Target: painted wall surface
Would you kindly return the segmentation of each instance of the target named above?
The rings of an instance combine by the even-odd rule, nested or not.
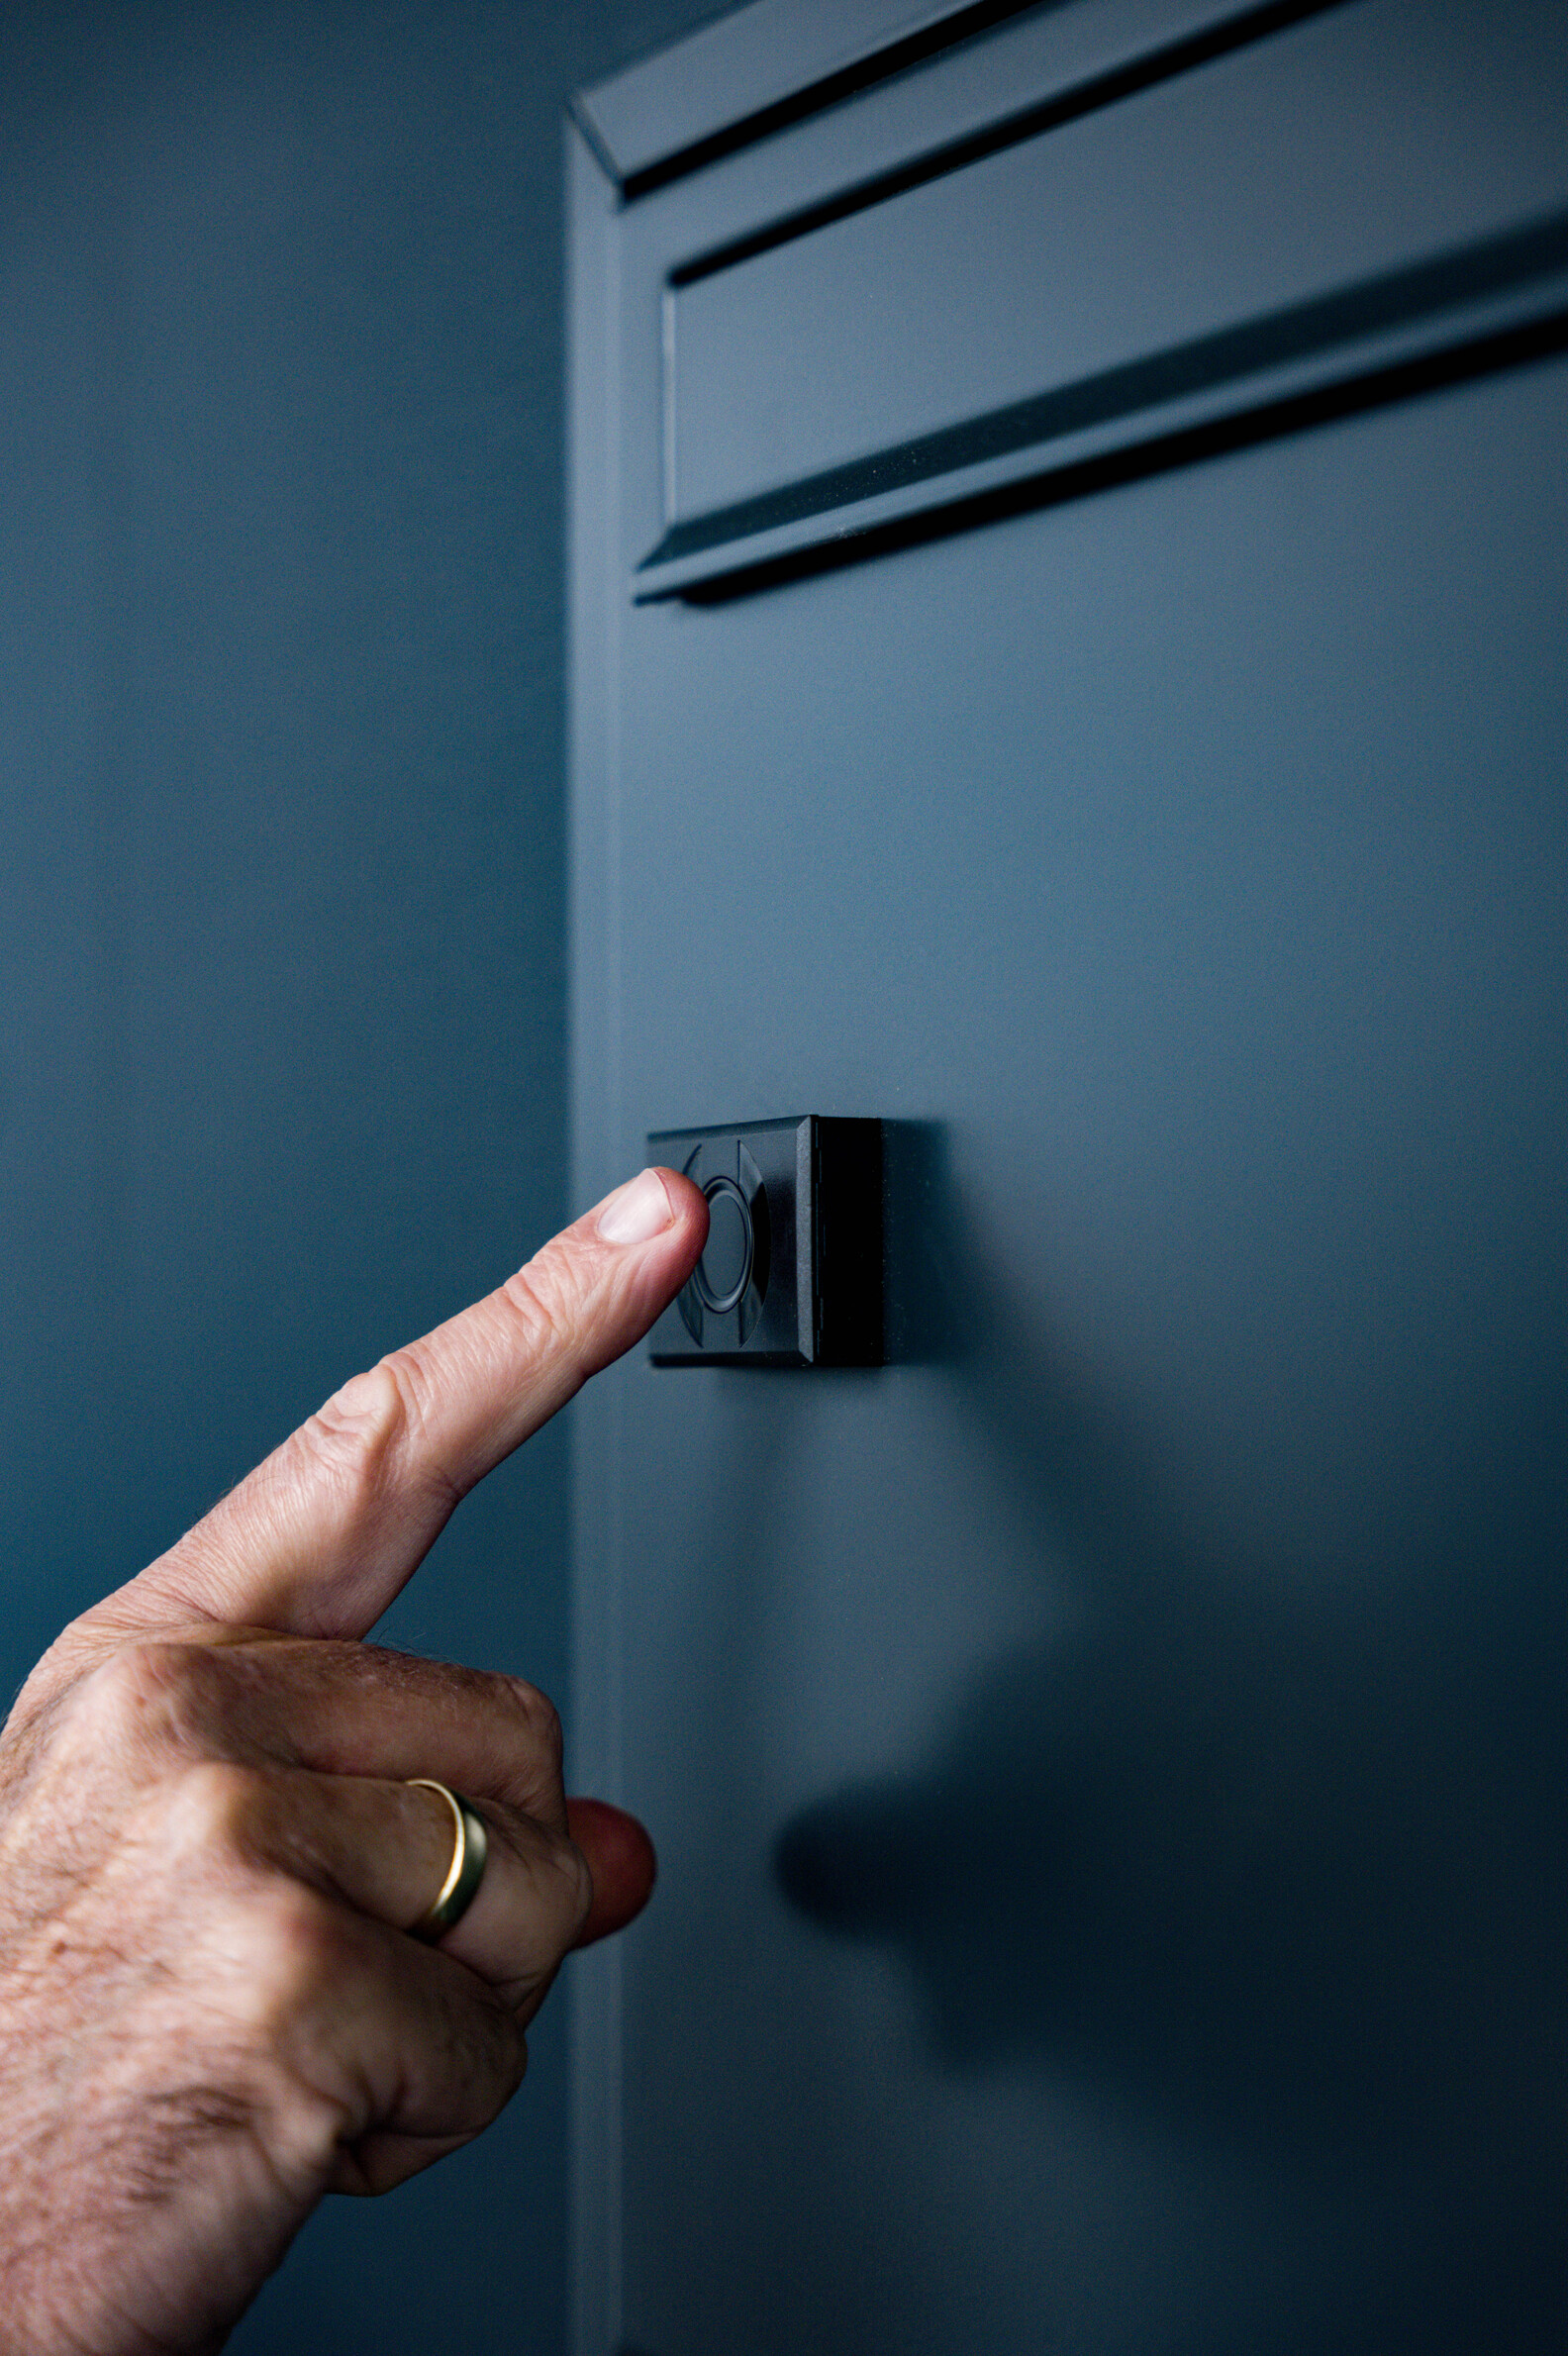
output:
[[[708,0],[478,5],[47,6],[0,19],[0,1676],[11,1690],[62,1620],[158,1551],[348,1372],[493,1283],[559,1220],[564,1204],[559,123],[568,90],[714,13]],[[540,2022],[530,2086],[487,2143],[381,2206],[331,2205],[238,2337],[239,2347],[555,2350],[562,2337],[562,2021]],[[551,1433],[467,1507],[387,1627],[393,1640],[565,1684],[563,1437]]]
[[[1030,11],[622,203],[599,156],[578,156],[574,819],[574,1115],[584,1176],[622,1168],[646,1133],[813,1113],[886,1120],[890,1362],[875,1369],[625,1361],[585,1401],[576,1535],[578,1730],[660,1843],[658,1903],[577,1979],[581,2356],[1556,2356],[1568,2343],[1568,821],[1563,729],[1568,559],[1568,20],[1558,0],[1362,0],[1230,19],[1226,44],[1154,46],[1206,0]],[[781,4],[808,90],[821,20]]]

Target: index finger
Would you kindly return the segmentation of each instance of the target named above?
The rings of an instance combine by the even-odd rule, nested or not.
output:
[[[461,1497],[573,1396],[582,1383],[640,1339],[689,1276],[707,1235],[707,1204],[693,1184],[669,1170],[647,1170],[568,1227],[489,1297],[350,1381],[160,1559],[91,1614],[123,1626],[166,1623],[172,1613],[305,1635],[361,1636],[414,1572]]]

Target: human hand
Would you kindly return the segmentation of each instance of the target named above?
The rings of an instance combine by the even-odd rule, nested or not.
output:
[[[649,1326],[691,1271],[706,1232],[706,1206],[690,1183],[667,1172],[635,1180],[555,1239],[491,1297],[350,1382],[159,1560],[65,1630],[27,1681],[0,1743],[0,2351],[167,2356],[217,2348],[326,2190],[384,2191],[479,2133],[513,2094],[526,2068],[525,2032],[567,1949],[630,1920],[652,1888],[653,1851],[636,1820],[597,1802],[565,1804],[555,1712],[521,1680],[398,1655],[360,1641],[420,1563],[460,1497]],[[440,1888],[453,1849],[450,1811],[415,1777],[431,1776],[477,1803],[489,1830],[489,1861],[473,1904],[437,1947],[406,1935]]]

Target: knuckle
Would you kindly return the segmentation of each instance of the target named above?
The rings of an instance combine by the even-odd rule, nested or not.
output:
[[[243,1968],[235,1973],[231,2001],[240,2012],[246,2028],[265,2045],[280,2044],[295,2025],[341,1990],[345,1976],[345,1918],[328,1900],[298,1882],[282,1880],[264,1890],[247,1910],[240,1939]]]
[[[559,1773],[563,1755],[563,1733],[560,1716],[555,1706],[541,1690],[523,1679],[508,1677],[504,1682],[522,1718],[530,1744],[552,1772]]]
[[[261,1863],[264,1851],[264,1829],[270,1814],[270,1790],[265,1776],[256,1770],[225,1760],[203,1760],[187,1768],[169,1793],[167,1833],[180,1856],[199,1860],[209,1873],[217,1866]]]
[[[252,2082],[274,2159],[289,2177],[313,2184],[342,2144],[368,2125],[368,2093],[352,2061],[351,1990],[365,1960],[351,1917],[307,1885],[280,1876],[255,1885],[246,1899],[227,1910],[223,1927],[221,1996],[226,2047],[236,2058],[236,2074]]]
[[[296,1436],[299,1447],[345,1500],[355,1506],[371,1501],[384,1487],[390,1463],[402,1447],[407,1427],[407,1403],[402,1385],[389,1361],[352,1377],[302,1425]]]
[[[311,2206],[319,2196],[341,2143],[361,2125],[349,2103],[301,2073],[280,2070],[273,2059],[222,2053],[200,2056],[194,2068],[170,2088],[143,2098],[136,2150],[125,2157],[129,2185],[145,2203],[167,2204],[189,2186],[194,2162],[239,2145],[264,2148],[273,2178],[292,2200]]]
[[[447,1487],[423,1442],[428,1425],[429,1377],[418,1343],[390,1352],[373,1367],[351,1378],[308,1420],[295,1436],[297,1445],[352,1516],[368,1514],[405,1480],[412,1465],[438,1486]]]
[[[525,1349],[531,1358],[554,1357],[570,1347],[574,1339],[576,1321],[573,1311],[572,1288],[557,1253],[547,1249],[503,1282],[498,1295],[521,1328]]]
[[[89,1672],[74,1691],[67,1714],[78,1736],[119,1749],[157,1747],[188,1749],[198,1740],[205,1724],[213,1688],[222,1671],[211,1646],[167,1640],[127,1643]]]

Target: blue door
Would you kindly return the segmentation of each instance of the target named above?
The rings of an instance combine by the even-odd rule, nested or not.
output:
[[[1568,2345],[1565,1433],[1565,626],[1568,574],[1568,18],[1557,1],[1357,0],[1325,7],[1105,0],[1023,9],[766,0],[581,101],[572,142],[576,1118],[582,1199],[637,1164],[647,1132],[822,1113],[887,1121],[888,1359],[880,1369],[621,1368],[578,1411],[575,1774],[646,1816],[663,1863],[649,1915],[575,1981],[579,2356],[1277,2356],[1278,2351],[1548,2351]]]

